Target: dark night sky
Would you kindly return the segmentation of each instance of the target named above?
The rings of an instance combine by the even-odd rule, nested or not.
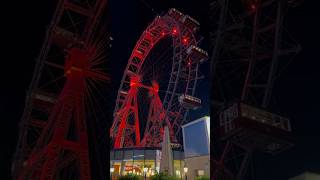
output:
[[[275,88],[275,95],[279,110],[292,119],[293,136],[295,147],[279,156],[270,158],[261,157],[262,161],[256,164],[257,169],[256,176],[258,180],[284,180],[307,169],[320,170],[320,120],[319,116],[320,98],[319,44],[319,19],[320,15],[316,1],[306,1],[299,7],[291,10],[286,18],[287,28],[295,39],[301,44],[303,49],[281,76]],[[46,27],[50,21],[54,2],[50,4],[40,0],[19,3],[15,2],[3,5],[9,12],[2,15],[5,33],[0,34],[3,36],[1,44],[4,49],[1,60],[1,86],[0,90],[1,144],[0,160],[1,164],[1,179],[9,179],[11,158],[15,149],[18,132],[18,125],[23,111],[26,92],[31,79],[36,58],[41,47]],[[112,65],[113,87],[117,87],[128,58],[136,41],[147,24],[152,21],[154,14],[140,0],[127,0],[119,2],[115,0],[111,2],[112,32],[114,39],[112,57]],[[208,7],[205,2],[201,5],[200,1],[166,0],[161,0],[148,3],[158,12],[166,11],[170,7],[176,7],[185,13],[194,17],[200,21],[202,35],[206,38],[207,28],[206,21],[207,17],[206,13]],[[205,80],[199,88],[202,97],[206,96],[208,84]],[[205,110],[199,113],[206,114]],[[208,73],[204,67],[204,73]]]

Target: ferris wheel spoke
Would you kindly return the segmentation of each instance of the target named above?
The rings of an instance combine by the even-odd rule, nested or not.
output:
[[[170,72],[170,67],[168,63],[158,63],[152,67],[155,69],[155,68],[158,70],[154,70],[150,68],[151,69],[148,69],[152,71],[146,72],[144,70],[143,74],[145,78],[143,79],[150,80],[156,80],[167,79],[164,77],[169,76],[168,72]],[[166,59],[170,59],[168,58],[163,58]]]
[[[95,90],[90,89],[89,86],[85,86],[88,87],[88,92],[89,92],[88,94],[87,101],[84,102],[88,104],[88,108],[92,109],[91,110],[90,112],[92,112],[95,117],[96,118],[94,118],[97,124],[102,124],[96,120],[98,120],[97,116],[96,111],[99,111],[99,114],[103,116],[103,119],[107,119],[105,113],[102,109],[101,104],[100,106],[101,102],[98,102],[98,101],[94,95]],[[106,100],[102,101],[105,102],[105,101]],[[101,125],[100,128],[102,128]],[[102,132],[104,131],[99,131]]]
[[[90,86],[93,87],[94,91],[98,93],[95,94],[99,95],[99,99],[100,98],[105,102],[106,102],[105,95],[102,93],[100,91],[101,88],[98,88],[96,84],[96,83],[91,80],[90,81],[89,79],[88,84],[92,85]]]
[[[150,57],[150,61],[154,62],[151,64],[145,64],[144,66],[145,68],[141,71],[143,75],[155,74],[154,73],[154,68],[157,67],[158,71],[161,71],[158,69],[162,69],[162,67],[168,67],[168,63],[167,62],[163,62],[163,60],[167,60],[170,55],[170,53],[168,56],[168,53],[164,52],[160,57],[156,59],[152,57]],[[166,73],[169,71],[163,71],[161,72],[166,72]]]
[[[99,64],[105,63],[106,57],[107,56],[101,53],[105,53],[103,52],[100,53],[102,54],[97,55],[94,57],[90,59],[90,68],[96,66],[101,65]]]

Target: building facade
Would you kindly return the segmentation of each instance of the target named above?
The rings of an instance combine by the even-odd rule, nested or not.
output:
[[[143,168],[147,168],[146,176],[149,177],[153,175],[160,170],[161,149],[149,148],[134,148],[130,149],[126,149],[112,150],[110,153],[110,159],[111,167],[115,168],[112,177],[116,177],[120,175],[125,175],[131,173],[139,175],[143,175]],[[174,174],[179,177],[183,178],[184,158],[184,153],[180,150],[173,149],[173,164]]]
[[[210,118],[207,116],[200,118],[182,126],[183,134],[183,138],[185,162],[185,167],[187,167],[187,173],[188,179],[194,179],[198,176],[206,175],[210,177]]]

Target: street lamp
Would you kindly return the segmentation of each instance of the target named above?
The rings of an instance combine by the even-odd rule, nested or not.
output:
[[[187,175],[188,169],[189,168],[185,167],[184,168],[185,179],[187,180]]]
[[[144,179],[146,180],[146,173],[148,169],[149,168],[145,167],[143,168],[144,174]]]
[[[112,175],[114,171],[114,168],[112,166],[110,169],[110,179],[112,180]]]

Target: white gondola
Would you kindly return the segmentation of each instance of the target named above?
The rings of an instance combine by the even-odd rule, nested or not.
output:
[[[169,10],[169,14],[168,12],[169,16],[170,16],[178,20],[184,16],[184,14],[177,10],[178,9],[172,8]]]
[[[197,61],[201,63],[205,62],[208,58],[208,53],[200,48],[193,45],[191,45],[187,50],[187,55],[188,53],[190,57],[193,61]]]
[[[197,31],[199,29],[200,23],[193,18],[187,15],[186,15],[182,18],[182,22],[185,23],[183,24],[193,31]]]
[[[197,98],[196,97],[184,94],[180,96],[179,99],[180,104],[184,107],[190,109],[196,109],[200,107],[201,105],[201,99]]]

